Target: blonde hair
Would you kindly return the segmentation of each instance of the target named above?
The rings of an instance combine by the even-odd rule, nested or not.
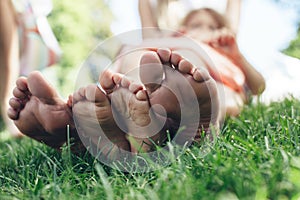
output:
[[[216,11],[210,8],[199,8],[201,9],[196,9],[189,12],[182,21],[181,25],[184,26],[186,26],[188,23],[194,16],[195,15],[200,12],[205,12],[207,13],[217,22],[218,26],[217,28],[220,29],[225,27],[229,28],[229,25],[225,17]]]

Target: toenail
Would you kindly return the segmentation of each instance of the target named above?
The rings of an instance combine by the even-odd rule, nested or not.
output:
[[[192,75],[194,75],[194,74],[197,70],[197,68],[193,67],[192,71],[191,72]]]
[[[96,84],[98,89],[102,92],[106,94],[108,94],[106,92],[102,87],[100,83],[101,82],[97,82]]]

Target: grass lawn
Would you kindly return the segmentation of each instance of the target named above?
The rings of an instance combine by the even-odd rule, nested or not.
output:
[[[227,119],[221,135],[214,145],[210,147],[210,151],[204,157],[199,146],[185,150],[183,154],[173,160],[171,164],[152,172],[146,173],[124,173],[105,167],[88,155],[81,157],[70,155],[67,147],[60,153],[55,151],[27,138],[19,140],[8,140],[2,137],[0,141],[0,199],[117,199],[259,199],[300,199],[300,101],[291,98],[278,103],[273,103],[269,106],[259,105],[251,105],[245,109],[239,118]]]

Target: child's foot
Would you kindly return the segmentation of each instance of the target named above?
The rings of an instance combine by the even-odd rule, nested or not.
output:
[[[91,138],[94,156],[100,151],[109,159],[116,159],[116,156],[120,156],[121,150],[125,150],[130,151],[130,147],[125,135],[124,131],[118,126],[115,120],[112,109],[109,96],[116,89],[117,85],[114,81],[114,77],[116,80],[121,75],[113,73],[109,71],[104,71],[99,78],[99,85],[98,86],[94,84],[80,89],[74,93],[73,98],[73,112],[75,119],[77,127],[78,133],[82,136],[81,139],[87,138],[85,144],[88,145],[87,143]]]
[[[19,78],[16,83],[16,86],[13,92],[14,97],[9,100],[10,107],[8,111],[8,116],[13,120],[15,124],[22,133],[36,140],[46,144],[49,146],[57,149],[63,145],[66,141],[67,125],[71,125],[71,130],[73,133],[73,121],[70,107],[62,100],[51,86],[42,76],[39,72],[32,72],[27,79],[23,77]]]
[[[142,152],[147,152],[152,151],[156,144],[157,146],[167,139],[162,137],[165,130],[166,117],[161,116],[156,114],[150,106],[150,105],[147,93],[143,85],[130,81],[124,76],[119,78],[116,82],[119,86],[117,90],[112,93],[111,97],[111,101],[114,108],[116,112],[121,114],[121,116],[116,118],[121,118],[123,119],[122,123],[126,124],[127,130],[126,130],[128,138],[131,148],[131,152],[135,153]]]
[[[217,90],[215,82],[204,68],[197,68],[188,61],[182,57],[178,53],[172,52],[168,49],[158,49],[157,52],[149,52],[144,54],[141,60],[140,67],[140,77],[147,90],[149,96],[149,100],[152,106],[157,104],[164,108],[168,118],[175,122],[175,128],[184,127],[185,129],[181,134],[180,140],[185,140],[177,142],[182,142],[195,140],[199,140],[201,131],[208,132],[210,125],[218,126],[219,108],[219,102]],[[160,114],[161,109],[157,110],[154,108],[155,113]]]

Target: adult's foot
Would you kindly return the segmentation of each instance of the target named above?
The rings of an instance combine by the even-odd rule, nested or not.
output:
[[[59,96],[55,90],[42,76],[39,72],[33,72],[27,77],[29,78],[22,77],[17,80],[13,93],[14,97],[9,100],[10,107],[8,110],[8,117],[13,120],[15,124],[22,133],[30,137],[51,147],[58,149],[67,141],[67,125],[70,125],[71,135],[77,135],[74,126],[71,109]]]
[[[179,54],[168,49],[159,49],[156,51],[148,52],[143,55],[140,64],[140,77],[147,90],[151,106],[159,105],[158,109],[153,108],[154,112],[158,114],[163,110],[163,116],[166,112],[168,120],[172,122],[168,126],[174,128],[184,127],[185,128],[180,134],[176,141],[179,143],[183,144],[187,141],[199,141],[202,133],[209,133],[211,125],[218,127],[219,113],[219,101],[216,84],[205,69],[195,66]]]

